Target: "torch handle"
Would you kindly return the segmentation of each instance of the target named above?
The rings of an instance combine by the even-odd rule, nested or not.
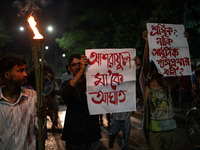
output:
[[[43,75],[44,57],[44,49],[43,42],[40,41],[42,40],[33,40],[32,52],[33,56],[34,65],[35,71],[35,79],[37,95],[37,108],[40,108],[42,106],[43,94]],[[43,150],[45,149],[44,142],[44,132],[43,130],[44,118],[38,118],[38,148],[39,150]],[[40,66],[40,61],[39,57],[41,52],[41,64]]]

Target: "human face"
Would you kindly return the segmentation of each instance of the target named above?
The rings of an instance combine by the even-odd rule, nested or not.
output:
[[[80,59],[76,58],[75,58],[70,62],[69,70],[72,72],[74,76],[80,71]]]
[[[27,74],[25,70],[26,70],[26,66],[25,64],[20,66],[19,65],[15,65],[11,70],[5,73],[6,80],[7,78],[12,84],[19,85],[24,85],[27,81]]]
[[[154,63],[151,62],[150,67],[151,78],[154,79],[159,79],[159,74],[157,69]]]

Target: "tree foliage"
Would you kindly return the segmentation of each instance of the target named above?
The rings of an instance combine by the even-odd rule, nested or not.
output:
[[[6,46],[6,43],[11,41],[11,39],[12,39],[4,29],[0,29],[0,50]]]
[[[200,57],[200,53],[195,50],[199,48],[200,32],[200,23],[199,19],[200,9],[200,2],[196,0],[192,0],[189,2],[185,0],[178,0],[174,1],[170,0],[142,0],[138,1],[128,0],[115,0],[103,1],[94,3],[92,0],[88,0],[87,2],[79,0],[79,3],[71,1],[70,4],[71,8],[67,13],[71,14],[69,18],[65,20],[69,23],[64,34],[63,34],[62,38],[57,38],[55,42],[58,42],[60,47],[69,55],[72,53],[79,53],[84,54],[84,49],[99,48],[137,48],[137,55],[141,56],[143,52],[144,42],[142,38],[142,31],[146,29],[146,22],[156,23],[183,24],[185,25],[186,31],[188,31],[190,36],[189,40],[191,56],[195,58],[196,57]]]

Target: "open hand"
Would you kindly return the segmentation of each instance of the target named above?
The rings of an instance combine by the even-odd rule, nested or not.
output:
[[[139,58],[137,57],[134,58],[134,59],[136,66],[136,70],[138,70],[140,68],[142,63],[141,62]]]
[[[81,55],[80,66],[80,70],[86,71],[85,70],[85,69],[88,64],[88,60],[86,56],[85,55]]]

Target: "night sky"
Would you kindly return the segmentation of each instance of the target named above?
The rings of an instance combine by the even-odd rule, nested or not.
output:
[[[0,27],[5,29],[9,32],[7,33],[12,36],[12,42],[7,44],[4,50],[7,53],[17,53],[22,54],[31,59],[31,42],[33,35],[27,22],[27,18],[33,10],[33,14],[36,20],[38,29],[45,39],[45,44],[49,46],[49,50],[45,52],[45,56],[47,61],[52,64],[57,60],[54,59],[56,54],[57,55],[61,56],[63,52],[58,46],[59,45],[55,42],[55,38],[61,38],[64,31],[67,27],[67,24],[64,24],[64,16],[67,12],[68,2],[61,0],[36,0],[18,1],[4,0],[0,0]],[[54,29],[52,33],[47,31],[47,26],[49,25],[53,26]],[[19,29],[20,26],[23,26],[25,29],[22,33]]]
[[[54,64],[56,62],[55,55],[59,56],[57,60],[60,60],[62,53],[64,53],[55,41],[56,38],[61,38],[64,32],[69,31],[69,27],[70,21],[71,16],[81,15],[81,13],[88,9],[89,11],[91,8],[98,9],[99,14],[100,13],[107,9],[108,10],[113,9],[110,7],[116,8],[120,8],[114,6],[121,6],[123,0],[103,0],[99,1],[91,0],[0,0],[0,28],[4,28],[12,38],[12,42],[8,43],[3,50],[7,53],[22,53],[31,59],[31,42],[33,34],[27,22],[27,18],[32,12],[37,22],[37,26],[41,34],[44,36],[46,45],[50,46],[49,47],[49,51],[45,51],[45,58],[50,64]],[[195,25],[197,29],[199,25],[198,20],[194,21],[199,17],[194,17],[199,15],[199,9],[195,8],[194,6],[198,7],[200,4],[197,0],[192,0],[187,3],[188,14],[186,14],[191,16],[184,21],[188,21],[188,26],[194,26],[194,27],[189,30],[190,34],[190,39],[194,43],[190,44],[191,50],[195,51],[198,44],[199,34],[199,29],[195,30]],[[146,0],[143,5],[143,1],[130,0],[131,4],[131,9],[140,10],[141,13],[130,16],[128,16],[131,21],[133,20],[130,24],[132,23],[134,25],[134,21],[143,22],[138,20],[148,19],[146,18],[148,17],[152,18],[146,13],[152,14],[158,18],[162,18],[166,21],[168,16],[162,16],[162,13],[156,14],[158,13],[154,11],[154,7],[151,8],[147,3],[161,4],[157,1],[150,1]],[[184,8],[183,1],[180,0],[176,1],[170,1],[174,9],[178,7]],[[121,11],[118,11],[112,14],[116,17],[116,21],[122,23],[126,22],[126,19],[120,21],[120,17]],[[181,11],[177,18],[183,20],[183,9],[179,9],[178,12]],[[47,30],[47,25],[53,26],[54,30],[51,34]],[[25,30],[24,32],[19,31],[19,26],[24,26]],[[168,22],[174,17],[169,15]],[[135,25],[132,29],[138,33],[138,28],[134,29]],[[138,9],[137,3],[141,4],[138,6],[145,6]],[[84,24],[94,23],[95,21],[91,22],[87,22]],[[155,10],[161,11],[159,7]],[[168,1],[164,0],[163,5]],[[97,23],[101,24],[101,20]],[[146,9],[145,8],[149,11],[142,11]],[[189,13],[193,12],[194,15]],[[143,28],[140,25],[139,28]],[[144,26],[146,22],[144,21]],[[181,21],[176,22],[181,23]],[[128,0],[124,0],[127,2]],[[172,7],[170,4],[170,8]],[[130,19],[131,17],[134,19]],[[126,28],[126,24],[124,25]],[[128,33],[125,34],[129,35]],[[154,6],[157,7],[157,5]],[[176,16],[176,14],[173,15]],[[200,53],[197,54],[200,55]]]
[[[55,41],[56,38],[61,38],[64,31],[68,29],[70,15],[73,14],[80,13],[84,10],[90,7],[105,7],[106,3],[112,5],[113,0],[108,1],[104,0],[94,2],[91,0],[75,0],[77,1],[69,0],[14,0],[16,1],[10,0],[0,0],[0,27],[5,29],[9,32],[7,33],[13,37],[12,42],[7,44],[4,50],[7,53],[18,53],[23,54],[27,57],[31,58],[31,41],[33,34],[27,22],[28,17],[32,11],[37,23],[37,27],[42,35],[44,36],[46,45],[49,45],[49,50],[45,54],[45,59],[51,64],[55,63],[55,55],[58,56],[57,60],[61,59],[61,56],[63,52]],[[48,24],[49,25],[53,26],[54,30],[51,34],[47,30]],[[19,31],[19,26],[23,26],[25,28],[24,32]]]

